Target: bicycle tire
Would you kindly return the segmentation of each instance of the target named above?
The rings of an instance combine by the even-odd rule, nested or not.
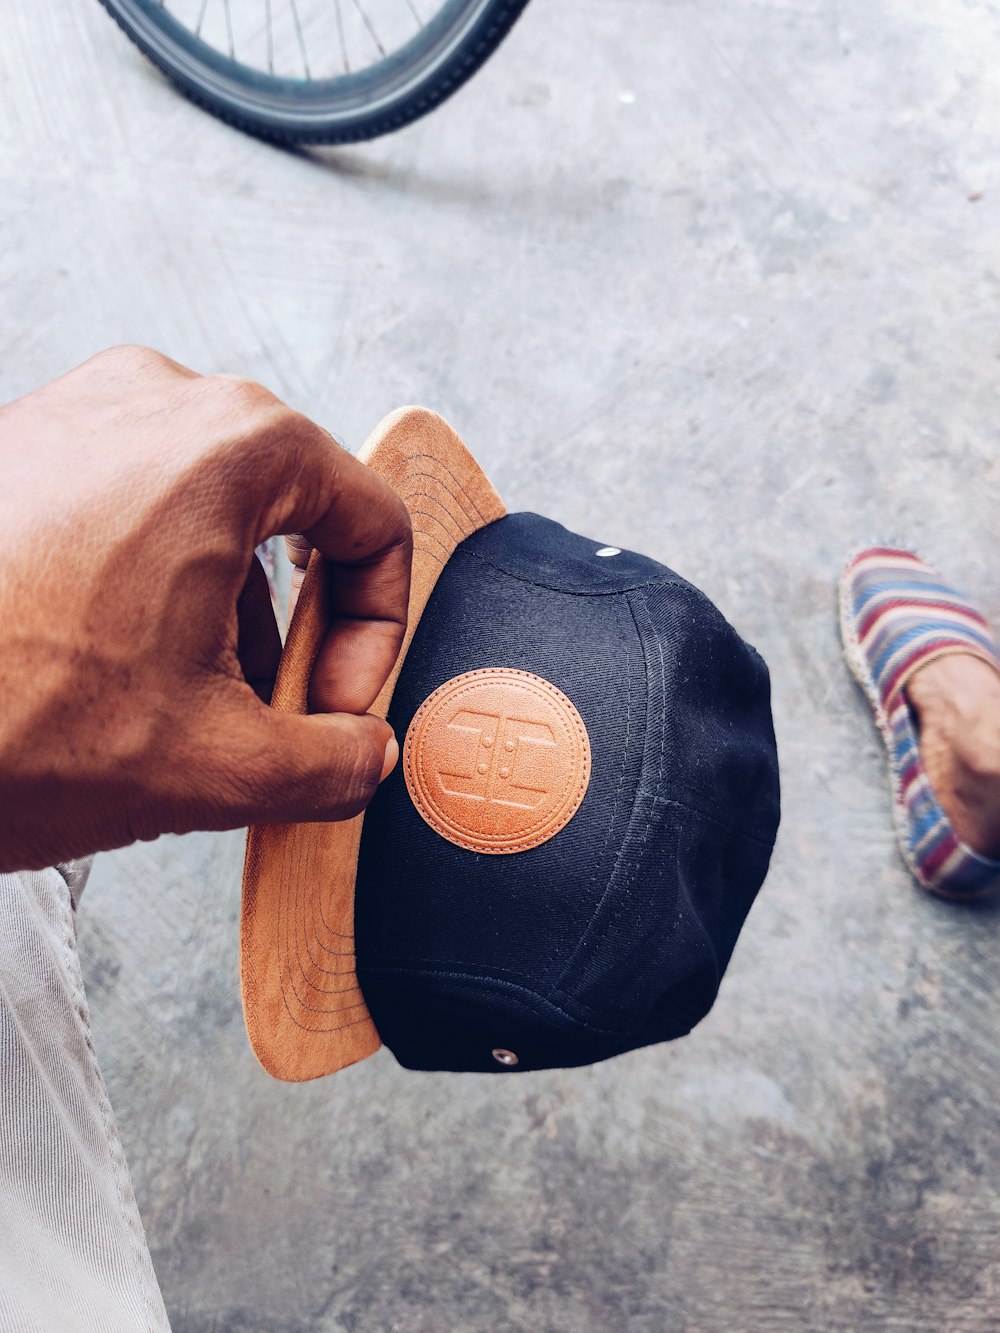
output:
[[[102,6],[131,40],[184,95],[211,114],[256,137],[285,144],[332,144],[364,141],[400,129],[436,109],[468,81],[504,40],[529,0],[450,0],[420,34],[391,56],[362,71],[322,80],[294,80],[263,73],[224,55],[195,36],[155,0],[100,0]]]

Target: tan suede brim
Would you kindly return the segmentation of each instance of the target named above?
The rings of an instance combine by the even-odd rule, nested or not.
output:
[[[243,884],[241,935],[241,975],[244,1017],[252,1048],[263,1067],[277,1079],[303,1081],[333,1073],[372,1054],[381,1043],[357,982],[354,946],[355,879],[364,815],[345,822],[253,827],[248,831]],[[442,418],[422,408],[403,408],[385,418],[362,447],[359,458],[388,481],[403,499],[412,517],[414,545],[407,630],[397,662],[371,712],[385,718],[414,631],[445,563],[464,538],[506,514],[501,500],[458,436]],[[314,551],[306,573],[287,636],[272,702],[276,709],[305,713],[311,672],[327,626],[326,568]]]

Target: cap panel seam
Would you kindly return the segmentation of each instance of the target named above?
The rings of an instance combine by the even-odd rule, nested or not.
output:
[[[631,853],[631,865],[616,890],[613,874],[591,922],[568,963],[553,992],[581,1016],[577,1021],[588,1021],[593,1009],[590,1004],[562,988],[573,964],[595,946],[591,934],[600,915],[607,904],[607,918],[602,924],[601,937],[613,937],[620,929],[620,919],[626,907],[629,891],[644,867],[649,833],[657,813],[665,798],[669,804],[681,805],[661,796],[663,781],[666,734],[665,717],[666,668],[662,641],[655,632],[645,595],[640,589],[626,599],[635,623],[647,672],[647,738],[651,727],[648,712],[660,704],[659,742],[655,762],[656,776],[654,789],[648,800],[642,832],[625,838],[621,850],[627,845]],[[626,1009],[622,1025],[612,1030],[623,1035],[641,1028],[649,1017],[649,1010],[638,1018]],[[684,914],[678,913],[658,938],[661,945],[678,931]],[[639,615],[644,617],[647,632],[656,641],[656,655],[652,658],[639,625]],[[644,765],[636,795],[637,801],[647,771]],[[653,683],[658,684],[658,692],[653,690]]]
[[[638,1028],[624,1030],[604,1028],[580,1019],[545,995],[528,987],[498,978],[481,976],[477,974],[430,969],[414,972],[411,968],[370,965],[364,969],[365,974],[416,976],[423,978],[432,977],[448,980],[471,983],[481,989],[500,987],[518,992],[554,1011],[580,1028],[616,1039],[627,1038],[628,1032],[638,1030]]]
[[[628,765],[633,722],[632,671],[632,659],[622,618],[622,602],[628,600],[619,594],[613,605],[616,627],[625,657],[626,705],[626,727],[622,753],[622,761],[613,806],[601,850],[595,861],[595,868],[589,882],[589,888],[594,886],[608,850],[618,816]],[[577,942],[570,957],[553,981],[550,993],[555,993],[579,947],[580,941],[588,933],[606,895],[608,887],[615,874],[624,846],[620,844],[603,891],[591,914],[581,930],[573,932],[577,935]],[[552,952],[558,957],[572,929],[567,927],[562,933]],[[635,625],[630,609],[630,622]]]
[[[596,590],[573,589],[536,579],[517,573],[474,550],[460,547],[455,553],[472,558],[507,576],[525,584],[570,596],[589,597],[619,597],[648,587],[671,586],[686,594],[694,596],[710,606],[709,599],[679,576],[671,578],[651,578],[624,585]]]
[[[635,845],[626,825],[625,833],[620,843],[604,890],[574,949],[553,985],[551,993],[566,994],[562,990],[563,983],[578,959],[587,946],[595,923],[612,893],[619,865],[626,849]],[[644,751],[649,737],[650,690],[649,685],[649,661],[636,617],[636,612],[631,595],[625,597],[639,642],[645,665],[647,686],[646,691],[646,704],[647,718],[643,742]],[[644,849],[662,781],[662,760],[665,728],[660,726],[660,743],[655,794],[648,808],[640,846]],[[641,763],[629,823],[631,824],[643,785],[644,763]],[[626,891],[634,876],[634,870],[627,875],[620,891]],[[662,658],[662,646],[659,644],[661,673],[663,669]],[[645,598],[639,593],[642,604],[645,609]],[[573,1002],[572,996],[566,995],[567,1000]]]
[[[413,972],[424,975],[442,968],[473,968],[477,966],[474,960],[466,958],[414,957],[397,954],[382,956],[381,961],[359,963],[358,968],[359,972],[384,971]],[[505,974],[511,977],[517,977],[527,982],[531,980],[529,974],[517,969],[496,965],[490,965],[488,973],[479,974],[471,972],[467,975],[479,975],[487,980],[493,979],[494,974]],[[515,985],[517,982],[505,983]]]
[[[714,825],[737,837],[751,841],[767,848],[773,847],[773,843],[771,839],[766,838],[723,820],[692,804],[665,796],[661,799],[664,805],[673,806]]]

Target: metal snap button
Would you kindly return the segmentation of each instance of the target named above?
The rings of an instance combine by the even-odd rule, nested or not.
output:
[[[493,1058],[500,1064],[509,1067],[516,1066],[519,1062],[519,1057],[512,1051],[502,1048],[494,1048],[492,1051]]]

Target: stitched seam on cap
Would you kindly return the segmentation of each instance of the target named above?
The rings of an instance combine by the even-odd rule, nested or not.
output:
[[[447,968],[474,968],[479,965],[471,958],[414,957],[397,953],[373,956],[377,960],[358,964],[358,974],[373,970],[418,971],[422,975],[427,967],[434,971]],[[534,979],[530,974],[519,969],[490,964],[488,970],[481,974],[469,973],[469,975],[480,975],[487,980],[491,980],[499,974],[522,979],[526,984]]]
[[[407,462],[411,464],[417,460],[427,460],[445,472],[455,483],[468,505],[486,527],[497,520],[487,520],[475,498],[466,487],[452,468],[438,455],[432,452],[425,451],[409,453]],[[437,471],[421,469],[411,475],[415,478],[425,478],[436,481],[460,504],[463,502],[441,480]]]
[[[660,790],[663,778],[663,762],[666,729],[661,718],[659,750],[657,760],[656,786],[650,802],[643,830],[633,862],[609,909],[609,916],[604,933],[609,934],[616,928],[623,909],[623,902],[643,863],[648,836],[660,799]],[[562,983],[571,966],[587,942],[585,933],[554,989],[582,1013],[592,1013],[592,1007],[577,997],[562,990]],[[661,706],[664,699],[666,686],[666,672],[661,640],[654,632],[653,636],[656,640]],[[642,648],[644,662],[648,662],[645,643],[636,618],[636,609],[630,596],[626,601],[630,608]],[[637,600],[644,613],[647,627],[652,632],[652,624],[646,599],[641,590],[637,590]],[[594,917],[600,912],[611,891],[614,880],[613,873]],[[672,922],[662,938],[668,938],[678,929],[681,918],[679,914]],[[647,717],[650,706],[649,692],[647,687]],[[627,841],[627,837],[619,850],[619,859]],[[632,1028],[615,1029],[623,1032],[634,1030],[634,1023]],[[647,666],[647,682],[649,674]]]
[[[634,860],[632,871],[626,885],[631,884],[643,859],[649,832],[659,800],[663,777],[663,765],[666,729],[665,719],[661,714],[659,752],[657,762],[657,773],[655,793],[649,809],[641,840],[639,853]],[[656,639],[659,665],[659,680],[661,708],[665,703],[666,681],[662,638],[653,629],[647,602],[643,597],[642,607],[648,627]],[[616,916],[620,914],[620,907],[615,911]]]
[[[736,836],[757,843],[766,848],[771,848],[774,844],[774,840],[754,833],[718,818],[694,805],[665,796],[662,804],[673,806],[695,816],[703,819]]]
[[[656,784],[654,793],[649,805],[643,830],[631,867],[619,892],[611,906],[608,932],[616,928],[622,912],[623,903],[644,859],[649,833],[659,800],[663,777],[663,763],[666,727],[661,716],[659,749],[656,766]],[[661,638],[654,633],[657,645],[657,654],[659,666],[659,697],[662,708],[665,694],[665,668]],[[649,630],[653,630],[646,599],[640,593],[642,610]],[[630,609],[635,613],[629,598]],[[676,920],[670,934],[677,925]]]
[[[632,704],[631,657],[621,617],[622,600],[620,596],[614,604],[615,627],[621,641],[625,659],[626,705],[626,725],[622,756],[622,761],[611,814],[600,853],[595,861],[595,868],[587,888],[593,888],[608,849],[617,818],[628,764],[632,722]],[[589,930],[604,898],[621,854],[620,847],[605,887],[591,914],[577,935],[577,941],[569,960],[564,964],[551,987],[551,993],[555,993],[579,947],[579,942]],[[567,927],[562,933],[558,945],[552,952],[558,952],[573,927]]]
[[[562,586],[531,578],[513,571],[477,551],[459,548],[455,553],[473,558],[501,573],[526,584],[570,596],[599,597],[620,596],[629,592],[656,586],[673,586],[686,593],[692,594],[710,606],[708,597],[678,576],[671,578],[650,578],[630,584],[592,591],[586,590],[568,589]]]
[[[417,972],[407,968],[376,966],[364,968],[365,974],[396,975],[425,978],[432,977],[474,983],[483,989],[500,987],[516,991],[528,996],[573,1022],[578,1028],[615,1038],[627,1037],[629,1032],[639,1030],[635,1027],[629,1029],[613,1029],[600,1027],[583,1021],[545,996],[531,988],[497,978],[480,976],[465,973],[435,970],[421,970]]]
[[[583,949],[589,935],[610,894],[625,847],[629,844],[628,832],[642,785],[643,771],[642,761],[640,757],[640,767],[632,803],[631,811],[624,835],[620,843],[604,890],[589,919],[581,932],[578,942],[553,985],[551,993],[561,992],[562,984]],[[625,600],[637,635],[645,664],[645,649],[630,598],[626,595]],[[646,702],[647,724],[643,739],[643,750],[648,739],[649,691],[648,668],[646,674]]]

